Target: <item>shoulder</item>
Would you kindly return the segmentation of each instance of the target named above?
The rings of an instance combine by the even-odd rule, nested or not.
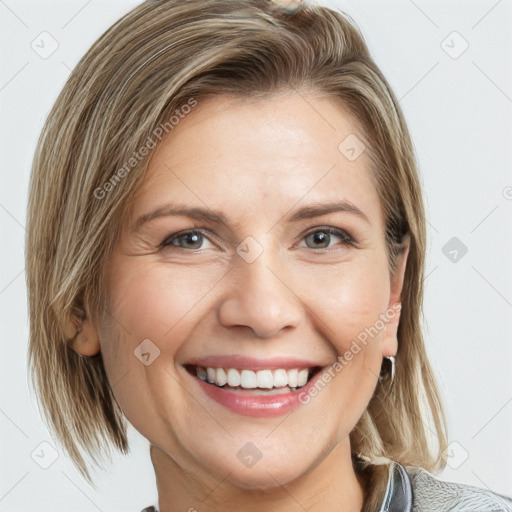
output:
[[[431,473],[421,467],[405,466],[406,471],[410,478],[413,492],[413,503],[412,512],[425,512],[429,511],[444,512],[452,511],[467,512],[512,512],[512,498],[484,489],[469,485],[439,480]]]

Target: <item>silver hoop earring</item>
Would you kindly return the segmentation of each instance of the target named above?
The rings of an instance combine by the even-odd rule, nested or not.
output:
[[[385,358],[391,361],[391,382],[393,382],[394,381],[395,373],[396,360],[394,356],[386,356]]]
[[[384,356],[384,359],[389,359],[389,360],[391,363],[391,379],[390,381],[392,384],[395,379],[395,372],[396,360],[394,356]],[[379,380],[382,380],[383,378],[383,374],[379,375]]]

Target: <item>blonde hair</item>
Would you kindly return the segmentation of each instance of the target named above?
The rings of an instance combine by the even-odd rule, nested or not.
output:
[[[284,12],[262,1],[238,0],[151,0],[132,10],[100,37],[74,69],[46,121],[35,154],[30,185],[26,245],[26,262],[30,326],[29,361],[34,385],[45,416],[55,434],[85,478],[92,482],[82,449],[97,463],[113,448],[128,452],[125,418],[114,397],[101,357],[82,357],[68,346],[86,309],[96,319],[106,299],[103,271],[117,240],[125,211],[144,176],[149,156],[139,154],[163,125],[172,137],[171,115],[179,116],[184,106],[221,94],[256,100],[285,91],[319,92],[340,100],[362,126],[372,163],[372,178],[382,200],[391,275],[395,270],[403,236],[409,233],[410,247],[403,285],[396,376],[392,384],[386,372],[369,404],[350,436],[352,450],[360,470],[369,474],[365,510],[377,509],[387,478],[386,464],[391,460],[437,472],[445,466],[442,454],[446,446],[446,424],[442,404],[423,342],[421,324],[426,236],[423,198],[412,144],[402,111],[388,83],[372,59],[361,34],[347,16],[325,7],[307,5],[297,12]],[[427,423],[432,424],[437,447],[431,447]]]

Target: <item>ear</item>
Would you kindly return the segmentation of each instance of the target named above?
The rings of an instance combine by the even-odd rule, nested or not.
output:
[[[406,234],[402,240],[403,247],[401,252],[397,257],[396,270],[390,281],[390,297],[386,314],[387,321],[382,338],[382,355],[385,357],[395,356],[398,349],[398,345],[397,334],[401,310],[401,296],[405,272],[410,245],[410,235]]]
[[[97,355],[101,349],[98,332],[96,327],[92,321],[90,316],[81,308],[74,308],[73,321],[75,328],[75,332],[72,338],[69,342],[69,346],[80,355],[90,357]]]

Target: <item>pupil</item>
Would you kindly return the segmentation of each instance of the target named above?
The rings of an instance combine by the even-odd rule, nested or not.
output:
[[[313,239],[314,243],[319,245],[329,243],[330,239],[330,235],[324,232],[318,232],[314,234],[313,235]]]
[[[200,235],[195,233],[191,233],[184,236],[184,240],[186,245],[201,245]]]

